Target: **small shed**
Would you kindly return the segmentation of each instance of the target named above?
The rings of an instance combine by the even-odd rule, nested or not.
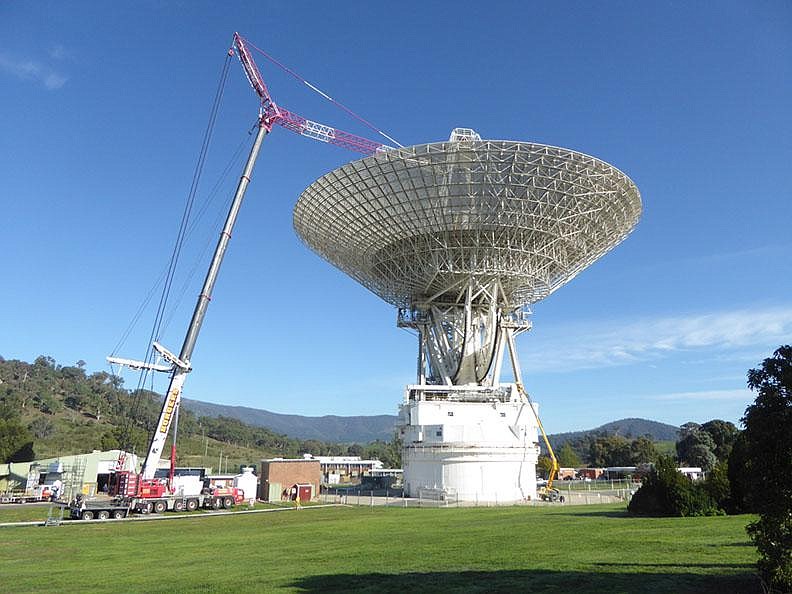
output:
[[[294,501],[298,500],[298,496],[300,502],[305,502],[310,501],[313,497],[313,485],[309,484],[293,484],[289,490],[288,495],[288,499]]]

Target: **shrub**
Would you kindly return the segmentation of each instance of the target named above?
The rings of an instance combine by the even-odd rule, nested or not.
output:
[[[629,512],[636,515],[655,516],[689,516],[716,515],[722,513],[707,491],[704,485],[700,483],[694,483],[679,472],[673,459],[667,456],[660,456],[653,469],[643,480],[642,485],[632,498],[628,507]]]

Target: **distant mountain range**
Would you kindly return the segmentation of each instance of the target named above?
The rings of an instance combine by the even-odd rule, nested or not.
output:
[[[251,425],[265,427],[277,433],[300,439],[313,439],[331,442],[365,444],[376,440],[389,441],[393,439],[397,419],[396,415],[356,416],[339,416],[331,415],[316,417],[276,413],[261,409],[239,406],[229,406],[188,399],[182,399],[183,406],[199,416],[234,418]]]
[[[332,415],[317,417],[275,413],[270,411],[247,407],[222,405],[194,400],[183,399],[183,406],[199,416],[217,417],[222,416],[236,419],[252,425],[265,427],[275,432],[299,439],[314,439],[332,442],[349,443],[368,443],[375,440],[390,441],[393,437],[398,416],[392,415],[362,416],[338,416]],[[630,438],[635,438],[646,435],[656,441],[677,440],[678,428],[674,426],[649,420],[634,418],[628,418],[611,422],[589,430],[548,435],[554,447],[562,445],[566,441],[571,441],[590,433],[611,435],[616,434]]]

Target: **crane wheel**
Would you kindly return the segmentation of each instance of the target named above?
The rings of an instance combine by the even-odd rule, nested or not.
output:
[[[174,502],[173,510],[176,512],[180,512],[184,511],[185,507],[185,502],[182,500],[178,500]]]
[[[140,508],[140,512],[143,514],[148,514],[152,513],[153,508],[153,504],[150,502],[145,502]]]
[[[167,504],[165,501],[161,500],[157,500],[153,505],[153,509],[154,513],[162,513],[166,511],[167,509]]]
[[[122,510],[114,510],[112,514],[113,519],[121,519],[125,517],[126,513]]]
[[[186,503],[187,510],[190,511],[195,511],[198,507],[198,501],[195,499],[188,499]]]
[[[110,515],[109,511],[105,510],[102,510],[98,512],[97,517],[99,520],[105,520],[109,519]]]
[[[93,511],[89,510],[83,510],[81,514],[81,519],[86,520],[91,520],[95,517]]]
[[[222,506],[227,509],[229,509],[234,506],[234,501],[232,497],[224,497],[222,501]]]

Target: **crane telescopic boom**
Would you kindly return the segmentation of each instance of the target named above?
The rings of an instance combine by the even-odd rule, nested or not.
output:
[[[153,478],[159,462],[168,433],[179,406],[184,382],[190,370],[190,361],[206,312],[219,271],[257,158],[262,142],[268,131],[262,120],[238,184],[201,291],[199,296],[178,358],[160,351],[173,365],[173,370],[162,411],[150,443],[149,450],[141,473],[144,480]]]

